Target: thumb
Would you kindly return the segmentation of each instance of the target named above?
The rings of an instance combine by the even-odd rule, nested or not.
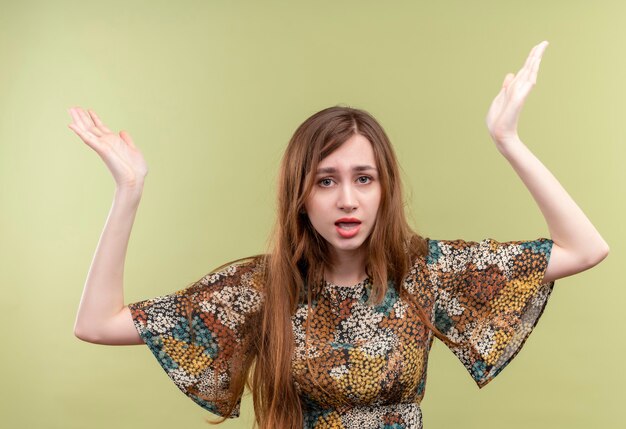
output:
[[[120,131],[119,135],[122,140],[134,149],[136,149],[136,147],[130,135],[125,131]]]
[[[507,74],[504,79],[502,86],[502,88],[507,88],[508,86],[515,76],[513,73],[507,73]]]

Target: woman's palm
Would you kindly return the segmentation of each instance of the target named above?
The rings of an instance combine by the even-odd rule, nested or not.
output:
[[[142,184],[148,170],[145,160],[142,154],[134,144],[129,134],[122,130],[119,134],[113,132],[106,127],[95,112],[88,110],[89,114],[80,108],[70,108],[69,112],[73,119],[73,123],[68,125],[71,129],[77,133],[82,140],[99,154],[113,175],[118,187],[134,187]]]
[[[548,41],[544,41],[533,47],[524,65],[517,74],[509,73],[506,75],[500,91],[493,101],[489,109],[486,117],[486,121],[489,132],[496,143],[504,143],[517,138],[517,132],[518,122],[521,110],[529,93],[536,83],[539,66],[544,52],[548,44]]]

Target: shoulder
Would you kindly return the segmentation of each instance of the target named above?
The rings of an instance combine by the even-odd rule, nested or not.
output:
[[[223,278],[239,278],[245,276],[254,276],[263,272],[266,264],[267,255],[259,254],[238,259],[228,262],[211,270],[203,279],[207,283]]]
[[[450,271],[455,272],[461,271],[465,267],[472,261],[476,254],[481,252],[481,249],[488,248],[493,245],[493,240],[489,239],[485,239],[480,241],[470,241],[458,238],[452,239],[437,239],[424,237],[425,250],[417,255],[414,259],[412,266],[411,275],[418,278],[426,283],[437,282],[438,277]]]
[[[500,242],[492,238],[485,238],[476,241],[460,239],[429,239],[427,263],[431,267],[438,266],[445,269],[451,264],[463,264],[474,258],[479,258],[482,256],[508,252],[516,248],[522,249],[530,241],[518,241]]]
[[[212,270],[199,280],[196,284],[200,287],[210,287],[218,285],[222,287],[239,288],[250,288],[260,292],[263,290],[267,261],[267,255],[263,254],[259,254],[242,258],[228,262]]]
[[[430,240],[428,255],[426,259],[426,266],[431,271],[442,275],[446,274],[471,273],[480,271],[501,272],[510,275],[512,271],[535,269],[546,264],[549,259],[552,243],[551,239],[541,237],[536,239],[501,241],[491,238],[485,238],[475,241],[459,239],[447,240]]]
[[[414,266],[426,266],[431,267],[442,262],[443,259],[460,256],[464,254],[470,254],[478,246],[487,244],[489,238],[480,242],[468,241],[461,239],[436,239],[425,237],[423,240],[422,249],[418,252],[414,252]]]

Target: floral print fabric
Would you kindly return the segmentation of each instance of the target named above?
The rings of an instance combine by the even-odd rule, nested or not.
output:
[[[449,346],[480,389],[492,380],[518,353],[539,319],[555,284],[542,282],[554,242],[549,239],[501,242],[488,238],[478,242],[459,240],[429,240],[428,256],[417,258],[400,288],[391,281],[380,305],[367,305],[372,286],[369,278],[353,286],[339,286],[326,282],[318,299],[312,302],[308,341],[305,337],[308,304],[302,303],[292,318],[295,348],[292,359],[293,379],[302,401],[305,428],[401,428],[422,429],[421,404],[425,392],[427,359],[434,335],[419,318],[410,301],[415,300],[442,334],[459,344]],[[228,382],[237,369],[232,356],[249,351],[246,340],[263,304],[260,258],[252,258],[231,264],[207,275],[194,285],[170,294],[129,304],[134,323],[140,335],[174,384],[198,405],[217,415],[225,415]],[[195,395],[198,391],[216,399],[208,402]],[[229,417],[239,417],[239,401],[237,408]]]

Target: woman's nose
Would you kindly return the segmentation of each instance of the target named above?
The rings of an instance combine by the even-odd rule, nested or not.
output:
[[[350,185],[344,185],[340,187],[337,204],[339,209],[347,211],[352,211],[358,207],[358,202],[356,197],[355,192]]]

